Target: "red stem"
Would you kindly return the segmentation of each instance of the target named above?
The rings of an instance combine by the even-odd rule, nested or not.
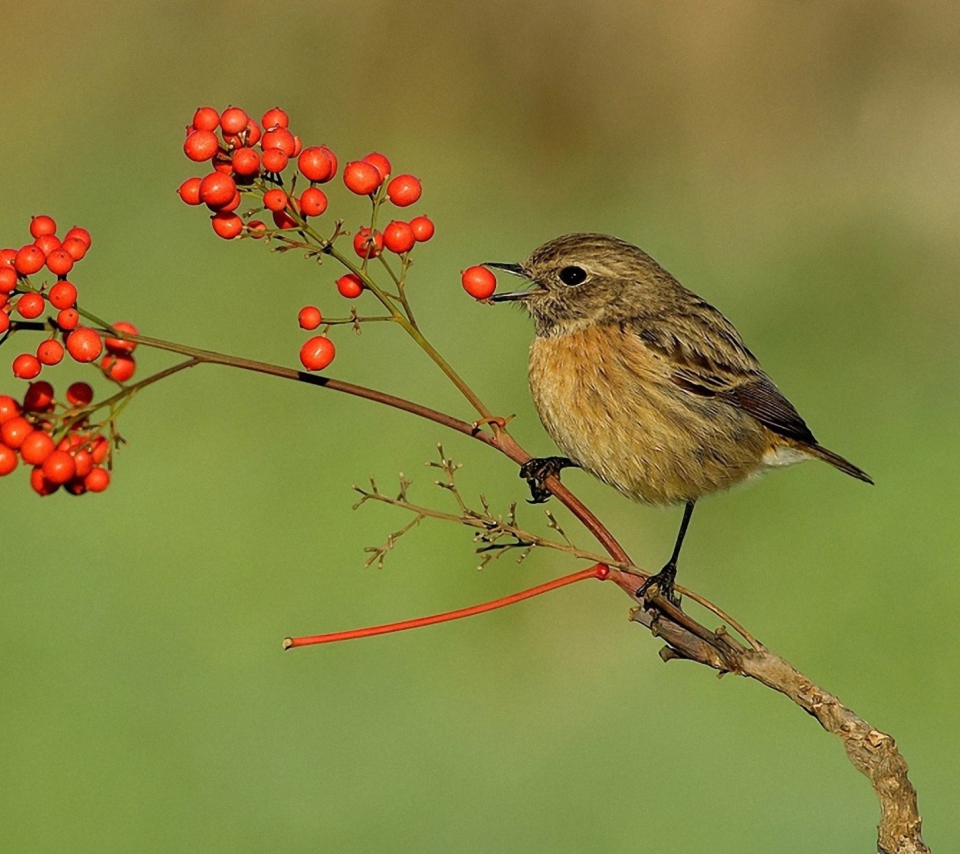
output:
[[[283,649],[310,645],[336,642],[412,629],[467,617],[504,607],[576,582],[590,578],[606,579],[609,574],[609,569],[600,563],[592,567],[492,601],[440,614],[377,626],[312,636],[284,639]]]

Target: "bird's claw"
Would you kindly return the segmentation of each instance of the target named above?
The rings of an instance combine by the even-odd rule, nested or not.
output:
[[[643,600],[651,587],[655,587],[658,595],[672,604],[679,607],[681,598],[675,593],[674,584],[677,573],[676,563],[668,563],[660,572],[648,578],[638,589],[635,595],[637,599]]]
[[[526,480],[530,490],[531,496],[527,503],[537,504],[546,502],[551,494],[545,483],[546,479],[552,476],[558,476],[561,470],[568,467],[574,467],[578,465],[566,457],[555,457],[537,458],[532,459],[520,466],[520,477]]]

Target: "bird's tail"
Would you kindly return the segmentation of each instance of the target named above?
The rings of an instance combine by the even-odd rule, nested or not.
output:
[[[857,479],[863,481],[872,485],[874,482],[868,474],[841,456],[819,445],[813,445],[807,447],[808,452],[820,459],[828,463],[841,471]]]

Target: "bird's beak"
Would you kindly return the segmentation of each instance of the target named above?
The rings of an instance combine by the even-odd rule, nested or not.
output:
[[[515,301],[528,299],[533,296],[545,294],[547,292],[542,289],[533,289],[531,290],[499,293],[490,297],[490,301],[495,302]],[[530,277],[521,264],[509,263],[485,262],[483,266],[505,271],[511,274],[530,281]]]

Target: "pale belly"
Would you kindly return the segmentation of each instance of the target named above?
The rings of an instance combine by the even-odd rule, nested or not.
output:
[[[530,352],[530,388],[544,427],[564,453],[588,471],[634,499],[653,504],[667,504],[695,500],[708,493],[733,486],[767,467],[794,461],[776,450],[769,432],[748,415],[722,401],[700,397],[678,387],[663,375],[663,366],[639,344],[634,348],[602,346],[601,334],[589,331],[557,338],[536,338]]]

